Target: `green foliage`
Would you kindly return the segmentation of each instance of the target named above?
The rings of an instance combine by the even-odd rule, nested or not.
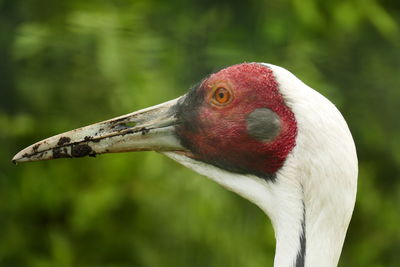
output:
[[[25,0],[0,0],[0,9],[0,173],[0,266],[248,266],[252,267],[271,266],[275,241],[272,229],[264,214],[253,205],[213,183],[158,154],[149,152],[101,156],[95,159],[61,160],[12,166],[9,161],[17,151],[34,142],[57,133],[122,114],[176,97],[208,73],[229,65],[246,61],[269,62],[286,67],[337,104],[348,121],[358,148],[360,167],[358,200],[342,256],[341,266],[398,266],[400,259],[400,123],[398,115],[400,76],[400,6],[398,1],[359,0],[339,1],[294,0],[278,1],[179,1],[133,0],[129,1]]]

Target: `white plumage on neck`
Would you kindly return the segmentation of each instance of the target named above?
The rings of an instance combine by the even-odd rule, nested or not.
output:
[[[291,73],[283,68],[267,64],[272,69],[280,87],[280,91],[288,105],[294,113],[296,117],[298,132],[294,149],[287,159],[280,173],[286,177],[291,177],[297,179],[304,189],[304,200],[306,215],[306,251],[305,266],[336,266],[338,262],[346,233],[354,207],[357,187],[358,166],[355,145],[347,125],[341,114],[333,104],[323,96],[306,85]]]
[[[358,170],[355,146],[349,130],[341,114],[331,102],[302,82],[287,70],[270,64],[264,64],[272,69],[286,103],[294,113],[296,118],[298,131],[296,139],[296,145],[286,160],[284,166],[277,172],[275,183],[252,175],[244,175],[228,172],[217,167],[191,159],[183,155],[170,152],[164,154],[199,173],[208,177],[230,190],[249,200],[261,208],[270,218],[275,231],[276,241],[276,251],[274,265],[278,267],[285,267],[302,266],[298,259],[301,248],[300,235],[305,234],[304,266],[311,267],[320,266],[329,267],[337,265],[347,229],[355,203]],[[301,226],[304,222],[305,229]]]

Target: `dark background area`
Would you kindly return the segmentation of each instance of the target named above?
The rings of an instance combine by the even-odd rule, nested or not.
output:
[[[399,266],[400,258],[400,101],[400,2],[393,0],[336,1],[296,0],[273,1],[194,1],[116,0],[112,1],[44,0],[0,0],[0,266],[223,266],[272,266],[275,240],[272,228],[266,216],[254,205],[159,154],[153,152],[107,155],[91,158],[32,163],[13,166],[10,161],[14,154],[28,145],[52,135],[169,100],[182,94],[205,75],[226,66],[247,61],[268,62],[285,67],[337,104],[347,121],[357,144],[360,167],[357,202],[339,266]]]

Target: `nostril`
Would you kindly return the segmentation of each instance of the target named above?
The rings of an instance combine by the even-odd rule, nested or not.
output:
[[[134,122],[128,122],[123,124],[128,128],[131,128],[136,126],[138,124]]]
[[[126,123],[121,123],[113,125],[111,128],[113,128],[113,129],[118,131],[127,129],[135,127],[137,123],[133,122],[124,122]]]

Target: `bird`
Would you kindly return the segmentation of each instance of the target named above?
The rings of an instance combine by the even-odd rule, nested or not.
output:
[[[208,76],[182,96],[170,101],[128,114],[63,133],[38,142],[17,153],[11,161],[15,163],[62,158],[70,158],[131,151],[154,151],[159,152],[234,192],[258,206],[270,219],[274,230],[276,242],[274,267],[326,267],[337,266],[353,211],[356,199],[358,172],[358,162],[355,144],[347,123],[335,105],[321,94],[304,83],[288,70],[272,64],[255,62],[246,62],[224,68]]]

